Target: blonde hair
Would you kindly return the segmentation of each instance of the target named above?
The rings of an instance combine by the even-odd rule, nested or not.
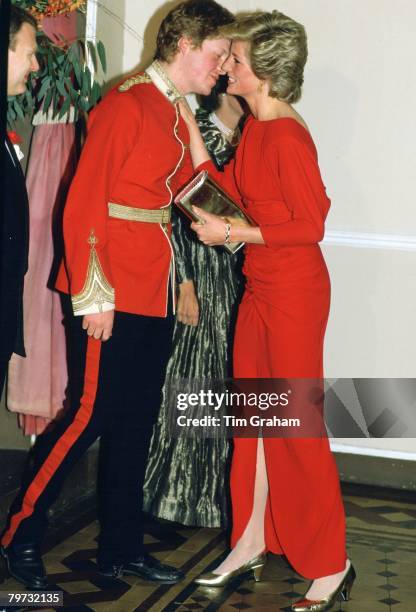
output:
[[[220,28],[221,35],[232,40],[244,41],[249,43],[249,57],[251,68],[256,76],[262,80],[267,80],[269,84],[269,95],[289,103],[293,103],[300,99],[303,80],[303,72],[307,57],[307,36],[303,26],[279,11],[269,12],[257,11],[238,15],[235,22]]]

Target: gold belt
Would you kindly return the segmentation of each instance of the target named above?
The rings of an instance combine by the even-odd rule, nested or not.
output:
[[[170,222],[171,216],[171,206],[161,209],[143,209],[109,202],[108,205],[109,216],[115,218],[132,221],[136,221],[150,223],[157,223],[166,224]]]

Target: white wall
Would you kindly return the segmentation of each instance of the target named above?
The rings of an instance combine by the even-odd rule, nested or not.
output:
[[[87,34],[88,32],[88,24],[91,20],[91,30],[95,30],[96,38],[102,41],[106,47],[107,69],[106,75],[99,73],[99,80],[105,80],[105,85],[104,90],[109,87],[116,81],[120,79],[120,76],[123,72],[123,54],[124,50],[126,33],[125,26],[125,4],[124,0],[98,0],[88,0],[87,23]]]
[[[411,75],[412,59],[415,55],[416,47],[412,33],[416,15],[416,4],[411,0],[398,0],[394,5],[388,0],[261,0],[247,3],[268,10],[277,8],[303,23],[307,29],[309,41],[309,60],[307,66],[303,99],[299,105],[310,125],[318,143],[321,163],[334,205],[329,220],[328,227],[356,231],[416,235],[416,217],[413,200],[414,186],[413,174],[416,163],[416,148],[413,141],[416,127],[414,104],[416,97],[416,80]]]
[[[326,340],[326,372],[329,377],[414,377],[416,372],[415,306],[416,302],[416,214],[414,210],[414,169],[416,165],[415,129],[416,81],[410,74],[416,49],[411,30],[416,22],[416,4],[411,0],[399,0],[394,5],[388,0],[224,0],[223,4],[232,10],[278,9],[305,24],[309,39],[309,58],[305,78],[304,94],[298,108],[308,122],[318,148],[322,173],[333,203],[327,226],[332,240],[324,248],[333,283],[332,310]],[[174,2],[126,0],[105,1],[113,11],[119,13],[134,33],[125,29],[121,43],[119,25],[107,29],[105,41],[109,56],[114,45],[113,69],[124,73],[134,70],[141,59],[151,58],[157,24]],[[416,452],[414,441],[381,441],[393,448]]]

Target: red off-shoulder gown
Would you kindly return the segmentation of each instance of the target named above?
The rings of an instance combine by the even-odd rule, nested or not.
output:
[[[210,161],[197,168],[206,169],[235,197],[239,199],[260,228],[265,245],[249,244],[245,249],[246,290],[239,310],[234,343],[234,377],[239,378],[315,378],[323,376],[323,340],[329,312],[330,296],[330,282],[326,266],[318,243],[324,236],[324,223],[330,204],[320,174],[315,146],[309,132],[294,119],[288,117],[263,122],[250,117],[246,124],[236,157],[223,173],[217,172]],[[345,519],[336,466],[326,438],[303,439],[265,438],[264,445],[269,491],[265,520],[266,548],[272,552],[285,555],[297,572],[310,579],[339,572],[345,568]],[[231,482],[233,517],[232,547],[242,535],[252,512],[256,465],[257,439],[235,438]]]

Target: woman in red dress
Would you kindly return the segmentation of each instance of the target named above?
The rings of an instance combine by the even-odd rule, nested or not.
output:
[[[323,341],[329,311],[330,285],[327,269],[318,243],[324,236],[324,223],[330,204],[320,174],[315,146],[305,122],[290,104],[299,100],[307,51],[306,34],[302,26],[276,10],[271,13],[257,12],[242,16],[223,33],[232,40],[231,53],[223,67],[229,78],[228,93],[244,97],[253,115],[247,121],[236,156],[223,173],[216,171],[206,152],[193,117],[182,104],[181,111],[190,131],[191,154],[196,169],[206,169],[234,198],[240,200],[257,227],[231,226],[222,219],[196,209],[205,224],[192,224],[200,240],[210,247],[240,240],[246,243],[244,273],[246,277],[246,289],[239,311],[234,344],[234,377],[242,378],[321,378],[323,374]],[[233,514],[232,551],[219,567],[196,580],[201,585],[221,586],[237,575],[251,570],[259,580],[267,551],[285,555],[296,571],[313,581],[304,599],[291,607],[296,612],[329,610],[340,595],[346,600],[356,574],[345,552],[345,519],[336,466],[326,438],[263,438],[255,439],[235,439],[231,478]]]

